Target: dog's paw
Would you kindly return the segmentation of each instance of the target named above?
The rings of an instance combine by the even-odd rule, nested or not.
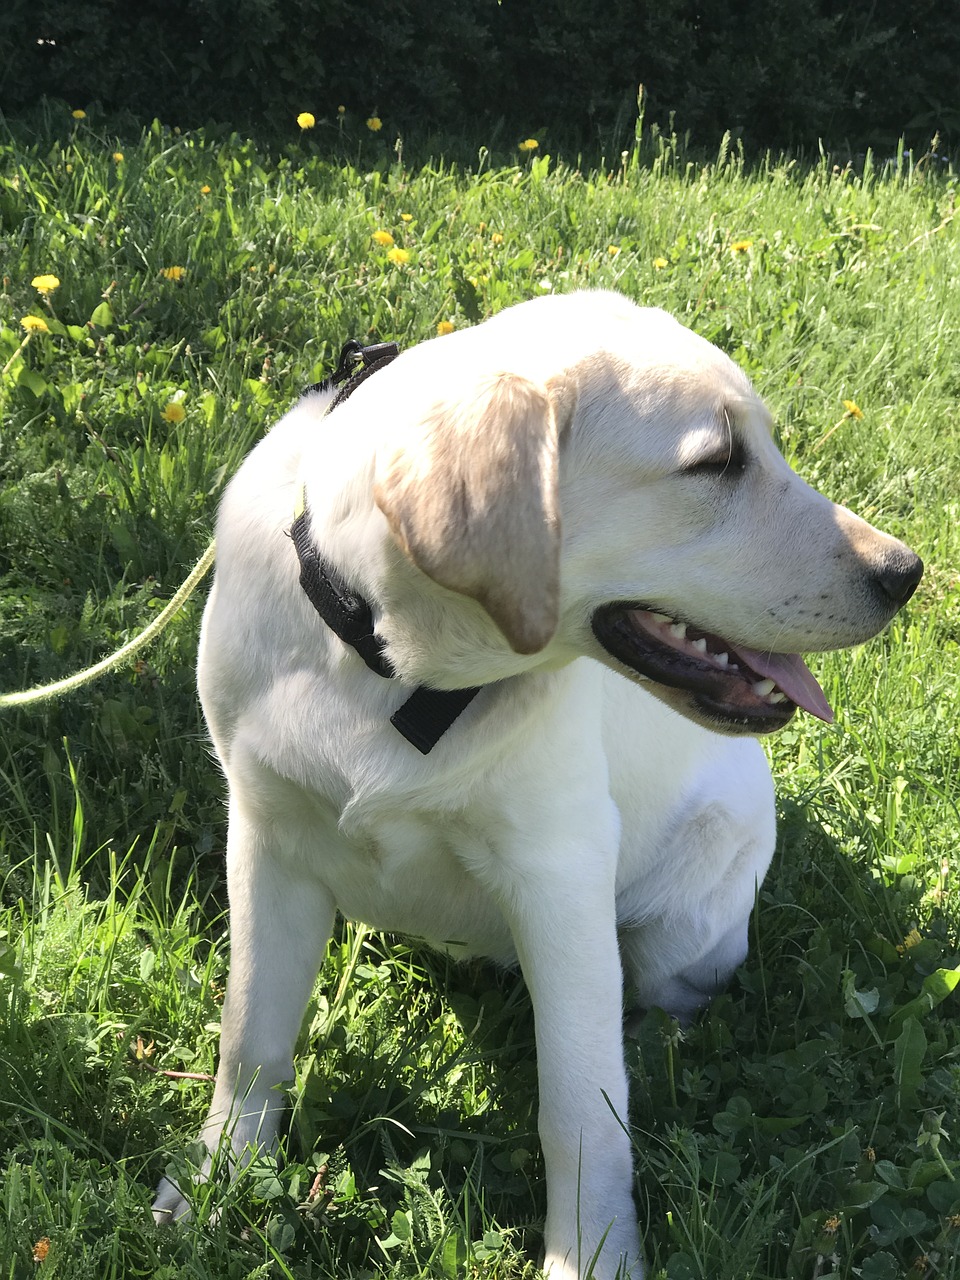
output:
[[[167,1178],[163,1178],[159,1184],[156,1197],[152,1207],[154,1222],[158,1225],[163,1226],[188,1220],[192,1215],[192,1208],[176,1184]]]
[[[608,1235],[601,1246],[591,1253],[575,1247],[563,1252],[548,1247],[543,1269],[547,1280],[644,1280],[645,1273],[638,1241],[633,1233],[625,1233],[634,1235],[632,1240],[614,1240]]]
[[[575,1254],[561,1256],[548,1252],[542,1269],[548,1280],[644,1280],[644,1265],[638,1257],[629,1260],[624,1254],[617,1259],[604,1248],[599,1258],[581,1259],[579,1263]]]
[[[164,1226],[179,1222],[186,1222],[194,1217],[194,1204],[198,1206],[202,1218],[206,1221],[207,1213],[199,1208],[203,1190],[208,1190],[213,1166],[213,1156],[203,1143],[199,1141],[190,1145],[177,1162],[167,1166],[167,1174],[159,1184],[152,1210],[155,1224]]]
[[[576,1240],[562,1239],[566,1232],[555,1233],[548,1228],[546,1234],[546,1256],[543,1270],[549,1280],[644,1280],[644,1268],[639,1234],[631,1202],[617,1218],[605,1224],[581,1222]]]

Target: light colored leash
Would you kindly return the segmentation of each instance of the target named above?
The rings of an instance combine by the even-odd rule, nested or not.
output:
[[[26,706],[50,700],[70,693],[95,680],[107,672],[123,665],[158,636],[187,601],[214,563],[216,542],[212,539],[202,556],[173,597],[147,626],[118,650],[90,667],[69,677],[44,685],[18,692],[0,694],[0,710],[11,707]]]

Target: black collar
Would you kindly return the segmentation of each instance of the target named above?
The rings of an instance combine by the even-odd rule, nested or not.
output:
[[[384,678],[392,678],[396,675],[384,652],[384,641],[375,633],[371,607],[363,597],[349,588],[336,570],[322,560],[310,537],[309,518],[305,503],[301,501],[290,532],[300,563],[300,585],[322,619],[344,643],[353,648],[373,672]],[[391,717],[391,723],[420,753],[427,754],[479,692],[479,688],[444,691],[420,685]],[[393,342],[364,347],[353,339],[343,347],[337,369],[330,379],[310,387],[306,391],[329,390],[332,384],[341,386],[327,410],[327,415],[340,405],[367,378],[393,360],[400,352]]]

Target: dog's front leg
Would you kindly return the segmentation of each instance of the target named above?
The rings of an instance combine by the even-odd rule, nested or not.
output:
[[[275,1143],[286,1100],[279,1087],[293,1077],[293,1051],[303,1015],[332,928],[335,906],[329,893],[278,840],[275,823],[257,822],[231,797],[227,858],[231,943],[231,961],[222,1019],[219,1066],[211,1108],[199,1137],[212,1155],[221,1151],[233,1167]],[[154,1206],[154,1218],[161,1223],[189,1215],[189,1203],[179,1187],[166,1178],[161,1182]],[[201,1176],[208,1174],[212,1163],[208,1158]]]
[[[552,1280],[611,1280],[618,1275],[639,1280],[643,1273],[634,1200],[631,1143],[626,1131],[628,1096],[622,1037],[622,976],[616,928],[613,856],[580,849],[533,884],[526,878],[526,893],[515,894],[508,910],[521,965],[534,1007],[540,1099],[539,1128],[545,1162],[548,1206],[545,1231],[546,1269]]]

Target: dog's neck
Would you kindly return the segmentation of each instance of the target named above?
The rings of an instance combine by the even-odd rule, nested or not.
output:
[[[350,480],[331,493],[319,466],[307,466],[304,488],[313,542],[325,563],[332,567],[350,589],[363,597],[371,607],[376,634],[384,641],[384,655],[400,680],[411,685],[427,685],[436,689],[456,689],[489,684],[534,670],[565,665],[555,652],[521,656],[513,651],[494,622],[479,603],[440,587],[413,565],[395,542],[385,518],[373,500],[373,464],[367,455]]]

